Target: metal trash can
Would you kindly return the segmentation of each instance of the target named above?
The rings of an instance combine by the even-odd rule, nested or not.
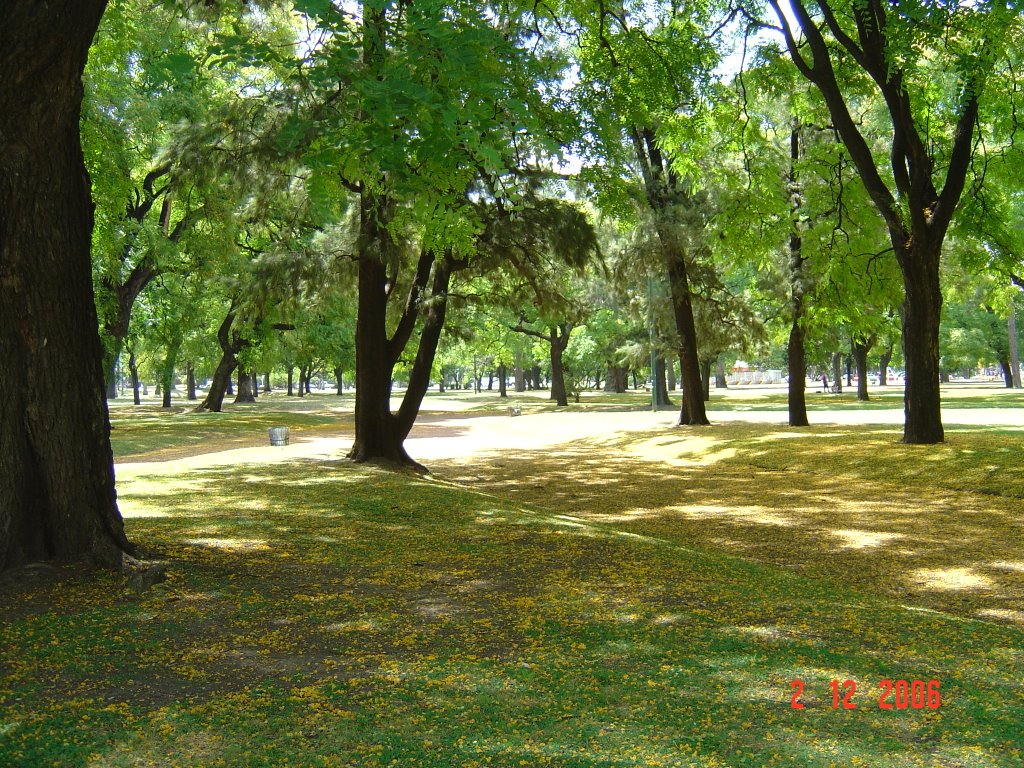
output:
[[[283,446],[289,444],[289,431],[288,427],[282,426],[268,428],[271,446]]]

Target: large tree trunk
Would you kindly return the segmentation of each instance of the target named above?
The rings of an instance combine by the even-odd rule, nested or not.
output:
[[[338,397],[342,397],[344,387],[343,374],[344,372],[342,367],[334,367],[334,373],[336,381],[336,393]]]
[[[550,326],[548,337],[550,348],[551,378],[551,399],[555,401],[558,407],[568,407],[568,402],[564,374],[563,354],[569,342],[572,326],[567,324],[561,324],[557,326]]]
[[[387,264],[398,247],[387,227],[395,208],[391,201],[364,190],[360,199],[360,253],[358,261],[358,296],[355,347],[356,363],[355,441],[347,456],[357,462],[369,461],[395,465],[418,466],[406,453],[403,443],[415,420],[422,397],[426,391],[441,328],[423,328],[416,360],[400,411],[400,418],[391,412],[392,372],[414,330],[421,308],[422,294],[434,264],[433,253],[421,252],[415,277],[407,299],[405,310],[393,335],[388,337],[387,312],[390,294]],[[444,297],[431,304],[427,315],[444,319],[448,273],[438,265],[434,284],[442,276]],[[423,362],[429,362],[424,372]]]
[[[667,389],[668,392],[674,392],[677,388],[677,384],[674,361],[665,361],[666,367]]]
[[[673,310],[680,339],[679,357],[682,383],[682,403],[678,425],[706,425],[710,423],[706,415],[700,371],[694,316],[683,253],[673,253],[674,248],[666,247],[666,255],[669,261],[668,268],[672,297]]]
[[[82,76],[88,48],[106,3],[102,0],[55,0],[45,3],[5,3],[0,8],[0,359],[4,360],[0,380],[0,572],[32,560],[84,561],[112,568],[121,566],[123,552],[132,552],[115,499],[114,476],[98,324],[93,295],[90,254],[93,207],[79,140]]]
[[[272,392],[271,382],[270,379],[271,375],[269,371],[266,371],[263,375],[263,389],[264,393],[268,393]]]
[[[303,398],[308,391],[307,379],[309,368],[300,364],[299,369],[298,392],[298,397]]]
[[[294,366],[289,364],[287,367],[287,388],[286,395],[290,397],[294,396],[293,379],[294,370]]]
[[[236,394],[233,402],[236,404],[245,403],[255,403],[256,399],[253,392],[252,386],[253,378],[251,372],[244,370],[240,365],[238,368]]]
[[[222,356],[215,371],[206,397],[199,407],[200,410],[208,410],[214,412],[221,412],[225,395],[230,393],[231,377],[237,365],[236,355],[241,345],[231,331],[232,324],[235,318],[235,312],[232,306],[218,330],[217,338],[222,350]]]
[[[789,183],[792,202],[791,209],[792,227],[789,240],[789,271],[791,324],[787,350],[788,382],[788,408],[789,426],[810,426],[807,414],[805,385],[807,373],[805,347],[805,336],[803,327],[805,284],[804,261],[799,223],[801,199],[797,169],[800,153],[800,127],[795,118],[790,139],[790,156]]]
[[[499,397],[502,398],[507,398],[507,366],[502,362],[498,367]]]
[[[937,247],[932,253],[925,246],[912,244],[912,251],[896,250],[904,278],[906,296],[902,315],[905,369],[906,373],[904,404],[905,415],[904,442],[914,444],[928,444],[942,442],[944,437],[941,415],[939,349],[938,342],[942,300],[939,276],[939,255]]]

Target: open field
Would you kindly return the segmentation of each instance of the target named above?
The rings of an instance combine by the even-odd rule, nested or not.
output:
[[[153,557],[169,561],[169,580],[138,595],[121,578],[35,570],[0,590],[0,764],[16,766],[408,766],[1020,766],[1024,760],[1024,480],[1018,472],[1024,441],[1021,394],[995,388],[961,387],[946,391],[948,441],[940,446],[902,446],[898,391],[870,407],[822,393],[810,429],[785,428],[784,393],[754,389],[715,395],[710,429],[673,429],[671,412],[649,413],[643,393],[591,398],[560,413],[536,396],[519,396],[525,415],[511,419],[494,395],[432,395],[407,447],[432,475],[389,474],[342,460],[351,438],[351,399],[319,394],[299,401],[273,396],[219,415],[113,406],[120,500],[130,536]],[[940,681],[940,707],[880,709],[881,680]],[[833,706],[831,680],[857,682],[854,710]],[[294,442],[283,449],[267,447],[266,427],[290,425]],[[791,708],[794,679],[803,682],[802,709]]]

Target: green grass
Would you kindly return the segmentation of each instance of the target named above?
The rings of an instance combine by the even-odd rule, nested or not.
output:
[[[183,462],[119,467],[119,497],[131,538],[171,564],[169,581],[135,597],[118,577],[73,575],[0,594],[0,766],[579,766],[1019,766],[1024,758],[1024,633],[1017,622],[977,619],[984,597],[908,590],[898,577],[916,567],[969,570],[994,559],[1019,560],[1022,481],[1013,472],[1024,443],[1015,434],[956,429],[945,446],[902,446],[894,429],[811,428],[807,431],[731,424],[704,430],[669,430],[471,465],[476,491],[455,462],[433,466],[441,479],[391,474],[342,462],[304,460],[189,469]],[[215,421],[176,415],[159,430],[144,417],[119,416],[118,430],[136,430],[144,450],[175,458],[179,440],[216,439],[210,426],[229,424],[226,443],[283,416],[266,405]],[[884,679],[941,680],[942,707],[888,712],[877,707],[878,681]],[[855,528],[915,536],[916,556],[881,546],[846,551],[828,533]],[[857,680],[857,710],[832,709],[829,681]],[[806,683],[803,711],[790,708],[792,680]]]
[[[221,413],[197,412],[193,409],[177,407],[166,411],[158,406],[118,407],[111,411],[111,441],[113,452],[118,459],[146,460],[149,456],[159,454],[158,458],[166,458],[173,449],[177,456],[249,445],[262,445],[268,441],[267,429],[274,426],[287,426],[295,439],[307,436],[320,436],[351,428],[351,416],[333,412],[328,408],[334,401],[305,399],[292,402],[275,400],[255,406],[228,407]],[[306,412],[315,407],[317,412]]]

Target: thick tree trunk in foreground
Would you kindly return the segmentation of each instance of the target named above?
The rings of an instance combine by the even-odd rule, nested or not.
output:
[[[392,335],[387,331],[388,279],[386,264],[375,250],[369,249],[359,258],[358,285],[359,291],[356,332],[356,370],[355,441],[347,456],[357,462],[377,462],[393,465],[419,467],[407,454],[403,444],[412,428],[429,385],[438,343],[443,329],[452,264],[450,253],[438,260],[430,250],[421,252],[402,315]],[[385,250],[392,245],[391,236],[386,230],[387,203],[365,192],[361,204],[361,234],[368,242],[382,244]],[[393,370],[410,340],[420,315],[424,316],[405,394],[397,413],[391,411],[391,397]],[[424,301],[428,283],[430,285],[429,302]]]
[[[0,10],[0,343],[0,572],[33,560],[83,561],[114,568],[121,566],[123,552],[131,552],[116,503],[98,323],[93,296],[90,254],[93,207],[79,140],[82,75],[89,45],[105,6],[104,0],[56,0],[46,3],[4,3]]]
[[[944,432],[941,419],[940,371],[938,342],[942,300],[939,276],[939,254],[928,252],[925,247],[919,245],[911,252],[897,253],[904,276],[906,296],[902,315],[906,380],[904,400],[905,419],[904,442],[915,444],[926,444],[944,442]]]

